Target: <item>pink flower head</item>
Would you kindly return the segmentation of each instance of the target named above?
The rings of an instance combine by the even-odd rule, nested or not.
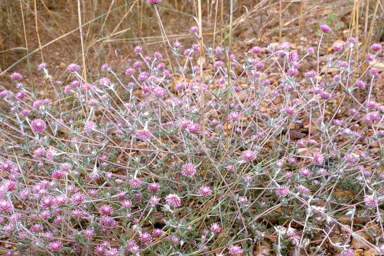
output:
[[[373,54],[367,54],[366,56],[366,60],[369,61],[373,61],[375,57]]]
[[[288,63],[292,63],[296,62],[298,58],[298,54],[296,50],[291,51],[288,55],[287,58]]]
[[[125,73],[126,76],[130,75],[134,73],[135,73],[135,69],[131,68],[130,68],[126,70]]]
[[[93,121],[89,121],[91,122],[86,123],[84,127],[84,132],[89,134],[93,132],[93,130],[96,126],[96,125]]]
[[[79,192],[77,193],[76,193],[73,195],[72,195],[71,199],[72,203],[77,204],[81,204],[85,199],[85,195],[83,193]]]
[[[367,206],[370,207],[374,208],[377,207],[378,203],[378,201],[375,197],[374,195],[365,195],[364,197],[364,201]]]
[[[198,124],[193,124],[189,125],[187,129],[189,133],[195,133],[199,131],[200,127]]]
[[[162,0],[147,0],[147,3],[150,4],[156,4],[161,3]]]
[[[289,192],[289,188],[286,186],[281,186],[275,190],[275,192],[279,197],[283,197],[287,196]]]
[[[256,46],[251,49],[251,53],[256,54],[261,53],[262,49],[260,47]]]
[[[179,197],[175,194],[170,194],[166,196],[166,201],[169,205],[174,207],[177,208],[175,207],[180,207],[181,205],[181,201]]]
[[[211,195],[212,193],[212,191],[208,186],[204,186],[200,188],[199,191],[199,192],[201,196],[205,196],[206,197]]]
[[[17,73],[13,73],[12,75],[11,73],[11,79],[16,80],[21,80],[23,78],[21,74]]]
[[[308,47],[310,48],[307,48],[307,52],[312,55],[315,53],[314,49],[312,47]]]
[[[182,175],[189,177],[193,177],[196,172],[196,169],[194,165],[190,163],[186,164],[183,167]]]
[[[71,64],[67,66],[67,70],[71,72],[76,72],[80,67],[76,64]]]
[[[213,223],[212,225],[211,223],[211,231],[214,233],[219,233],[221,229],[220,227],[217,223]]]
[[[174,47],[177,48],[178,48],[182,47],[181,43],[177,41],[174,43]]]
[[[191,33],[195,33],[200,29],[196,26],[194,26],[190,28],[190,31]]]
[[[140,130],[136,131],[136,134],[138,138],[142,140],[146,140],[150,139],[152,135],[151,131],[147,130]]]
[[[4,90],[0,92],[0,98],[4,98],[7,97],[8,93],[8,91],[6,90]]]
[[[8,201],[4,200],[3,200],[1,201],[0,202],[0,212],[7,212],[11,210],[12,208],[12,203]]]
[[[148,243],[152,241],[152,236],[148,233],[145,233],[141,234],[139,238],[142,243]]]
[[[287,107],[284,109],[286,113],[290,115],[294,115],[296,112],[295,108],[293,107]]]
[[[303,177],[309,177],[310,175],[311,174],[309,169],[308,168],[304,168],[300,170],[299,174]]]
[[[356,85],[360,87],[361,89],[365,89],[366,86],[364,82],[360,80],[357,80],[356,83]]]
[[[43,157],[45,153],[45,149],[43,148],[39,148],[35,150],[33,154],[34,158],[38,158]]]
[[[68,200],[68,198],[67,197],[63,195],[61,195],[57,196],[54,200],[54,204],[58,206],[61,206],[66,204]]]
[[[108,70],[109,66],[109,64],[104,64],[103,66],[102,64],[101,70],[104,71]]]
[[[312,70],[305,73],[305,78],[310,78],[316,76],[317,72],[316,74],[316,71]]]
[[[343,45],[339,44],[335,44],[334,46],[333,44],[333,51],[338,52],[339,52],[343,49]]]
[[[281,42],[280,48],[281,50],[285,50],[291,46],[289,42],[283,42],[282,44]]]
[[[142,181],[139,179],[136,178],[131,180],[130,179],[129,183],[132,188],[137,188],[141,186],[142,185]]]
[[[382,48],[383,47],[379,44],[376,43],[371,45],[371,50],[375,52],[380,51]]]
[[[136,46],[134,50],[135,53],[138,53],[142,51],[142,47],[140,46]]]
[[[254,160],[256,158],[256,154],[252,151],[250,150],[248,150],[244,152],[243,151],[242,160],[246,162],[250,162]]]
[[[54,199],[50,196],[47,196],[43,197],[40,203],[40,205],[44,210],[44,208],[48,208],[54,204]]]
[[[229,120],[234,121],[239,119],[240,118],[240,114],[237,113],[237,112],[233,112],[228,115]]]
[[[151,183],[150,185],[149,183],[148,189],[153,192],[158,192],[160,188],[159,184],[155,183]]]
[[[25,96],[25,91],[22,90],[20,91],[17,93],[16,93],[15,97],[20,100],[23,100]]]
[[[56,241],[49,243],[48,246],[48,250],[52,251],[53,252],[61,252],[61,251],[63,247],[64,246],[60,243],[62,242]]]
[[[321,154],[317,153],[316,152],[313,156],[313,160],[315,164],[320,165],[323,163],[324,158]]]
[[[163,233],[164,232],[160,229],[154,229],[152,233],[153,236],[161,236]]]
[[[229,248],[229,254],[232,255],[240,256],[243,252],[242,248],[241,247],[236,245],[237,246],[231,245]]]
[[[240,197],[239,200],[239,202],[243,204],[247,203],[248,200],[247,197]]]
[[[320,26],[320,30],[324,32],[325,33],[330,33],[331,31],[331,29],[328,25],[324,24]]]
[[[47,65],[47,63],[42,63],[38,66],[38,70],[40,71],[44,69]]]
[[[369,101],[366,103],[366,107],[370,109],[376,109],[378,106],[376,102],[374,101]]]
[[[123,208],[128,209],[132,206],[132,202],[130,201],[124,201],[121,203]]]
[[[46,125],[44,121],[40,119],[35,119],[35,120],[31,122],[31,127],[32,131],[36,132],[37,133],[43,133],[46,128]]]
[[[111,215],[113,212],[113,208],[111,206],[107,205],[104,205],[100,207],[100,213],[104,215]]]

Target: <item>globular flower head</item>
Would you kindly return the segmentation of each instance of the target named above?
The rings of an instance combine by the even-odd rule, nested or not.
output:
[[[275,190],[275,192],[279,197],[283,197],[287,196],[289,192],[289,188],[286,186],[281,186]]]
[[[155,183],[151,183],[150,185],[149,183],[148,189],[153,192],[158,192],[160,188],[159,184]]]
[[[229,254],[232,255],[240,256],[243,252],[242,248],[240,246],[234,245],[236,246],[232,245],[229,248]]]
[[[339,44],[334,44],[336,45],[333,45],[332,49],[333,47],[333,51],[338,52],[339,52],[343,49],[343,45]]]
[[[141,186],[142,185],[142,181],[140,179],[134,178],[136,179],[131,179],[129,182],[130,186],[133,188],[137,188]]]
[[[104,205],[100,207],[100,213],[104,215],[111,215],[113,212],[113,208],[111,206],[107,205]]]
[[[48,208],[53,205],[54,201],[54,199],[50,196],[46,196],[44,197],[43,197],[40,203],[40,205],[44,210],[44,208]]]
[[[309,169],[308,168],[304,168],[300,170],[299,174],[303,177],[309,177],[310,175],[311,174]]]
[[[19,73],[15,73],[11,74],[11,79],[16,80],[21,80],[23,78],[21,74]]]
[[[151,131],[147,130],[137,130],[136,133],[137,137],[142,140],[146,140],[150,139],[152,135]]]
[[[85,199],[85,195],[83,193],[79,192],[77,193],[76,193],[73,195],[72,195],[71,199],[72,203],[77,204],[81,204]]]
[[[142,243],[148,243],[152,241],[152,236],[148,233],[145,233],[141,234],[139,238]]]
[[[190,32],[195,33],[197,32],[199,28],[196,26],[194,26],[190,28]]]
[[[284,109],[286,113],[290,115],[294,115],[296,112],[295,108],[293,107],[287,107]]]
[[[217,223],[213,223],[212,225],[211,223],[211,231],[214,233],[219,233],[221,229],[220,227]]]
[[[321,165],[323,162],[324,158],[321,154],[317,153],[316,152],[313,156],[313,162],[318,165]]]
[[[57,241],[55,241],[48,244],[48,249],[53,252],[61,252],[61,251],[63,247],[64,246],[60,243],[62,242]]]
[[[199,191],[200,195],[202,196],[206,196],[206,197],[211,195],[212,193],[212,192],[211,188],[207,186],[204,186],[200,188]]]
[[[354,250],[352,249],[348,249],[344,251],[341,253],[341,256],[353,256],[354,254]]]
[[[154,229],[152,233],[153,236],[161,236],[163,233],[164,232],[160,229]]]
[[[193,124],[189,125],[187,129],[189,133],[195,133],[199,131],[200,127],[198,124]]]
[[[32,131],[36,132],[37,133],[43,133],[46,128],[46,125],[44,121],[40,119],[35,119],[35,120],[31,122],[31,127]]]
[[[383,47],[379,44],[376,43],[371,45],[371,50],[375,52],[380,51],[382,48]]]
[[[0,212],[7,212],[11,210],[12,208],[12,203],[8,201],[4,200],[3,200],[1,201],[0,202]]]
[[[132,206],[132,202],[130,201],[124,201],[121,203],[123,208],[128,209]]]
[[[248,201],[247,197],[240,197],[239,200],[240,203],[244,204],[248,202]]]
[[[246,162],[250,162],[254,160],[256,158],[256,154],[252,151],[250,150],[246,150],[248,151],[243,152],[242,156],[242,160]]]
[[[282,44],[281,42],[280,49],[282,50],[286,50],[287,49],[291,46],[289,42],[283,42]]]
[[[150,4],[156,4],[161,3],[162,0],[147,0],[147,3]]]
[[[196,169],[194,165],[190,163],[186,164],[183,167],[182,175],[189,177],[193,177],[196,172]]]
[[[80,67],[76,64],[71,64],[67,66],[67,70],[71,72],[77,72],[75,71],[79,70]]]
[[[320,30],[324,32],[325,33],[330,33],[331,31],[331,29],[328,25],[324,24],[320,26]]]
[[[22,100],[23,100],[25,96],[25,92],[26,91],[22,90],[18,92],[17,92],[15,96],[17,99]]]
[[[177,208],[175,207],[180,207],[181,205],[181,201],[179,197],[175,194],[170,194],[166,196],[166,201],[169,205],[174,207]]]
[[[93,121],[89,121],[89,122],[85,124],[84,128],[84,132],[88,134],[92,133],[94,128],[96,127],[96,125]]]
[[[43,157],[45,153],[45,149],[43,148],[39,148],[35,150],[33,154],[34,157],[37,158]]]
[[[237,112],[233,112],[228,115],[229,120],[234,121],[239,119],[240,118],[240,114],[237,113]]]
[[[378,202],[377,198],[373,195],[365,195],[364,197],[364,201],[367,206],[370,207],[374,208],[377,207],[378,203]]]

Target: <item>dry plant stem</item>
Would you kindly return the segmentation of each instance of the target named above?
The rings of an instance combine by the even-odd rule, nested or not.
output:
[[[203,30],[202,21],[202,8],[201,1],[203,0],[198,0],[199,20],[199,33],[200,53],[200,76],[201,80],[200,85],[201,100],[200,105],[201,110],[204,111],[204,100],[203,81],[204,76],[203,71],[204,49],[203,44],[203,37],[202,28]],[[203,130],[203,134],[204,148],[206,143],[205,126],[205,116],[203,112],[201,115],[203,126],[202,125]]]
[[[34,0],[35,17],[35,21],[36,31],[39,47],[40,53],[41,51],[41,56],[42,62],[44,62],[44,58],[43,53],[41,48],[41,44],[39,32],[38,27],[37,12],[36,0]]]
[[[359,52],[359,0],[356,0],[356,27],[355,31],[356,43],[356,51]],[[356,68],[358,64],[359,56],[359,54],[356,54],[355,57],[355,68],[354,66],[355,71],[352,77],[352,86],[354,83],[357,69]]]
[[[20,6],[21,10],[22,20],[23,27],[24,37],[26,48],[27,54],[28,56],[27,61],[29,69],[30,75],[31,80],[33,85],[33,92],[35,91],[35,87],[33,78],[32,73],[30,66],[29,52],[28,41],[26,31],[25,21],[24,17],[22,1],[20,1]]]
[[[282,0],[280,0],[279,3],[279,43],[281,43],[282,37],[282,25],[283,27],[282,20]]]
[[[83,70],[84,78],[85,82],[86,94],[86,113],[85,113],[88,117],[89,112],[88,99],[88,90],[87,73],[85,61],[84,45],[83,38],[83,34],[81,17],[81,13],[80,0],[78,0],[78,14],[79,28],[81,43],[82,54]]]
[[[216,35],[216,30],[217,22],[218,6],[219,1],[217,0],[216,0],[215,15],[214,27],[213,40],[213,49],[215,48],[215,44],[216,40],[215,41]]]
[[[370,44],[372,37],[373,28],[375,21],[377,12],[380,2],[380,0],[377,0],[375,8],[375,11],[373,15],[372,20],[370,27],[369,32],[366,37],[364,46],[363,51],[363,56],[367,55],[366,54],[366,51],[368,47],[366,46],[370,45]],[[367,68],[368,64],[364,64],[364,66],[362,70],[362,73],[366,73],[365,72]],[[368,18],[366,15],[366,23],[368,22]],[[369,7],[370,6],[367,6],[367,10]]]
[[[160,16],[156,5],[155,4],[155,9],[158,20],[158,22],[162,36],[162,38],[164,46],[167,56],[170,70],[171,70],[172,74],[174,74],[174,72],[170,57],[168,52],[168,48],[166,43],[166,39],[169,46],[172,47],[169,41],[164,28],[162,24]]]
[[[300,34],[301,25],[302,19],[303,5],[303,0],[301,0],[300,9],[299,23],[298,32],[298,37]],[[298,40],[300,39],[298,38],[297,38]]]

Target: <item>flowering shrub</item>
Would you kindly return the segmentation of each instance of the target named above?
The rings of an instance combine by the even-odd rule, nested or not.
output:
[[[171,48],[175,59],[175,67],[167,67],[160,52],[148,57],[139,45],[135,49],[136,58],[122,76],[106,63],[101,68],[101,78],[86,81],[78,64],[70,64],[67,69],[69,82],[63,85],[50,81],[56,97],[43,99],[33,92],[20,73],[11,74],[18,90],[0,92],[1,101],[7,106],[2,110],[0,130],[3,138],[0,160],[2,179],[0,186],[0,235],[17,250],[29,255],[55,254],[82,255],[238,255],[259,253],[260,244],[273,244],[274,253],[287,256],[287,251],[305,249],[314,254],[326,254],[325,241],[345,255],[354,254],[350,246],[351,238],[363,240],[368,247],[380,252],[383,239],[382,213],[383,152],[377,145],[384,136],[383,119],[384,106],[374,100],[374,89],[380,73],[373,66],[382,49],[381,44],[373,44],[367,58],[356,61],[355,39],[351,38],[344,44],[333,45],[333,53],[324,66],[320,66],[319,53],[323,39],[332,29],[323,24],[317,50],[311,48],[301,54],[286,41],[277,49],[273,46],[252,48],[242,62],[219,47],[215,49],[205,47],[206,70],[196,63],[201,50],[198,44],[185,49],[177,40]],[[356,236],[354,229],[341,223],[341,216],[352,224],[355,219],[375,220],[378,224],[372,241]],[[329,231],[334,226],[340,227],[346,235],[344,240],[336,242],[330,238]],[[299,71],[303,62],[315,59],[315,69]],[[49,75],[49,64],[44,63],[38,67],[44,75]],[[193,26],[190,31],[195,34],[199,29]],[[350,191],[350,196],[339,191]]]

